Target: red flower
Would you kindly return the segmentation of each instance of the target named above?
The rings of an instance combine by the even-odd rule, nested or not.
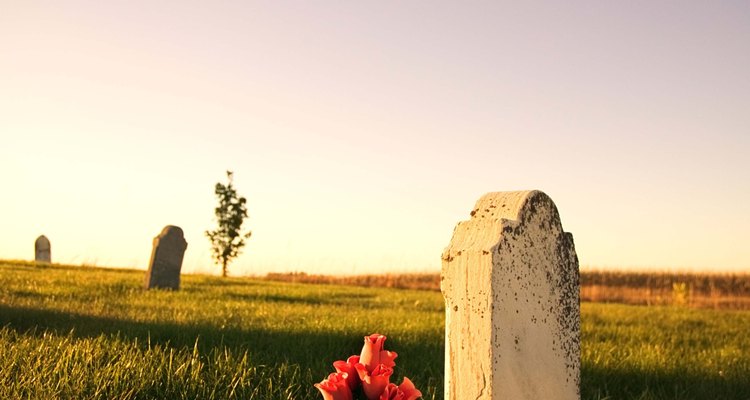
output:
[[[361,392],[367,400],[416,400],[422,397],[421,393],[408,378],[404,378],[402,384],[398,386],[389,382],[395,364],[394,360],[398,355],[394,352],[383,350],[384,343],[386,336],[379,334],[373,334],[365,337],[364,345],[360,356],[351,356],[345,361],[335,361],[333,365],[337,372],[331,374],[321,382],[314,385],[323,395],[323,400],[353,400],[354,394],[351,392],[361,386]]]
[[[393,370],[381,364],[369,372],[364,364],[359,363],[355,366],[362,384],[363,391],[367,400],[379,400],[380,396],[388,385],[390,376],[393,374]]]
[[[328,378],[314,385],[322,394],[324,400],[352,400],[352,393],[350,389],[347,385],[347,379],[348,373],[331,373]]]
[[[386,336],[379,334],[373,334],[364,337],[364,345],[361,353],[359,362],[365,366],[370,373],[377,367],[382,364],[387,368],[391,368],[395,366],[394,360],[397,356],[397,353],[389,351],[385,351],[383,347]]]
[[[347,380],[347,384],[350,389],[354,390],[360,386],[360,380],[358,374],[354,366],[360,361],[360,356],[353,355],[346,360],[348,361],[335,361],[333,365],[337,372],[342,373],[348,374]]]

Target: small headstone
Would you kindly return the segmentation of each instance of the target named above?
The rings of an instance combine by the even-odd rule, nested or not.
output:
[[[446,301],[446,345],[445,400],[483,399],[488,400],[510,399],[515,400],[539,399],[572,400],[580,398],[580,318],[578,261],[571,234],[563,231],[557,208],[549,197],[540,191],[488,193],[479,199],[468,221],[461,222],[456,226],[450,244],[443,253],[441,288]]]
[[[165,227],[159,235],[153,239],[153,248],[150,262],[146,277],[145,289],[158,288],[162,288],[175,290],[179,290],[181,266],[187,245],[181,228],[169,225]]]
[[[51,263],[51,247],[50,242],[46,236],[42,235],[36,239],[35,244],[35,261],[38,262]]]

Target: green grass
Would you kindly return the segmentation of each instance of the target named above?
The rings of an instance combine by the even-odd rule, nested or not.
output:
[[[442,399],[444,317],[442,296],[438,292],[272,282],[261,280],[184,275],[179,292],[141,290],[144,272],[57,266],[41,267],[26,263],[0,262],[0,398],[65,399],[320,399],[312,385],[332,371],[331,362],[359,352],[364,335],[378,331],[388,336],[387,347],[398,352],[396,375],[399,382],[405,374],[414,381],[428,399]],[[583,399],[750,399],[750,311],[713,311],[678,308],[583,304],[582,393]]]
[[[664,306],[650,307],[585,303],[582,308],[582,398],[590,399],[750,399],[750,311],[717,311]]]

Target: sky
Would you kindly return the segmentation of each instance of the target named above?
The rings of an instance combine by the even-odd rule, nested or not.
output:
[[[35,238],[44,233],[51,241],[53,262],[147,269],[154,237],[167,225],[181,226],[188,242],[183,273],[217,273],[204,232],[213,228],[214,186],[231,169],[237,191],[246,197],[250,216],[245,225],[253,232],[242,255],[230,265],[230,275],[296,271],[332,274],[437,271],[456,222],[467,219],[475,201],[486,192],[537,189],[549,194],[559,209],[564,229],[572,233],[582,268],[748,271],[750,263],[750,1],[474,1],[209,1],[0,1],[0,259],[33,259]]]

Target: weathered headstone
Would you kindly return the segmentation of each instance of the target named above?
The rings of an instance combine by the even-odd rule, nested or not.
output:
[[[35,244],[35,261],[38,262],[51,263],[51,247],[50,242],[46,236],[42,235],[36,239]]]
[[[187,245],[181,228],[169,225],[164,228],[158,236],[153,239],[153,248],[150,262],[146,277],[145,289],[158,288],[162,288],[175,290],[179,290],[181,268],[184,255]]]
[[[460,222],[456,227],[450,244],[443,253],[441,288],[446,301],[446,345],[445,400],[483,399],[490,400],[510,399],[515,400],[537,399],[554,400],[579,399],[580,363],[580,318],[578,261],[571,234],[563,231],[557,208],[549,197],[540,191],[488,193],[478,200],[469,220]]]

